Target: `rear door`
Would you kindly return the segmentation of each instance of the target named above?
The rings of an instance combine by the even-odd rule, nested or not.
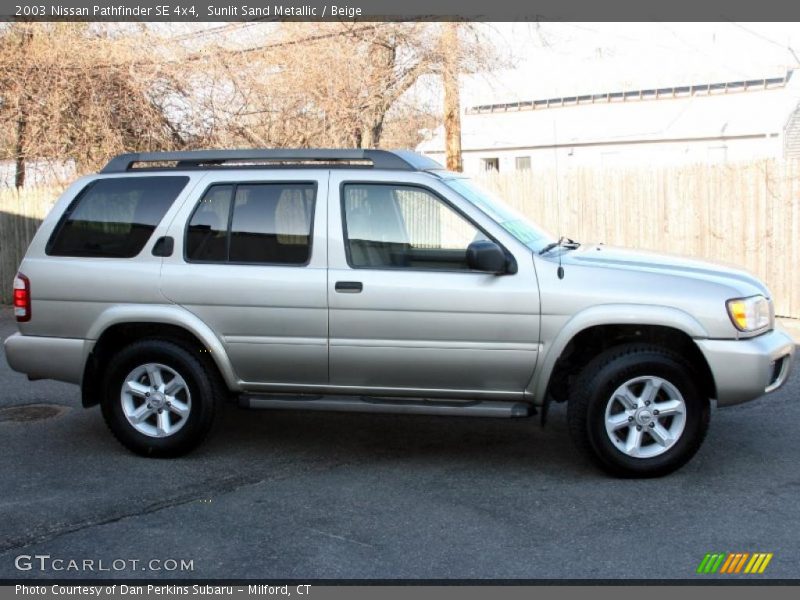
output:
[[[166,296],[195,314],[214,330],[225,346],[233,366],[245,389],[277,389],[328,384],[328,350],[326,204],[328,172],[319,170],[213,172],[200,187],[201,191],[172,224],[170,231],[176,242],[176,251],[163,262],[162,289]]]

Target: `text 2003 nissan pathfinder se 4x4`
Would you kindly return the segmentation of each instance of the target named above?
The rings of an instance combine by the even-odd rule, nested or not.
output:
[[[480,190],[466,178],[414,153],[371,150],[239,150],[121,155],[97,174],[79,179],[63,195],[35,235],[14,282],[14,308],[20,331],[4,342],[9,365],[33,379],[48,378],[80,384],[84,406],[99,405],[112,433],[129,449],[148,456],[172,456],[187,452],[205,438],[221,400],[231,397],[250,407],[516,417],[545,412],[549,402],[568,402],[568,423],[574,441],[605,469],[618,475],[649,476],[668,473],[688,461],[700,446],[708,427],[710,398],[725,406],[754,399],[781,386],[787,379],[794,350],[790,337],[775,329],[773,305],[766,285],[743,271],[680,258],[556,240]]]

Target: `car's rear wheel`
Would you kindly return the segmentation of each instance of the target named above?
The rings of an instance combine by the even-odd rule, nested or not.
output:
[[[219,394],[215,392],[215,383],[206,366],[187,349],[173,342],[165,340],[144,340],[127,346],[111,359],[105,377],[103,398],[101,404],[104,417],[111,431],[122,444],[132,451],[146,456],[169,457],[182,455],[196,447],[206,436],[215,418]]]
[[[706,434],[709,421],[709,401],[697,384],[695,372],[680,356],[657,346],[642,344],[630,344],[610,349],[598,356],[585,367],[575,383],[568,407],[568,419],[571,436],[577,445],[605,470],[619,476],[648,477],[664,475],[681,467],[697,452]]]

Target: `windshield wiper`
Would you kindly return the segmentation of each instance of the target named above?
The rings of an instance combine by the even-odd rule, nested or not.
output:
[[[571,239],[562,236],[558,241],[548,244],[540,250],[539,255],[543,255],[557,247],[562,247],[566,249],[574,249],[578,248],[581,244]]]

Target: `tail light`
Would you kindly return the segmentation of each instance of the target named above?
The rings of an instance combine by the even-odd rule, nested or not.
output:
[[[13,287],[13,304],[15,317],[18,322],[28,322],[31,318],[31,305],[30,280],[24,274],[18,273],[14,280]]]

